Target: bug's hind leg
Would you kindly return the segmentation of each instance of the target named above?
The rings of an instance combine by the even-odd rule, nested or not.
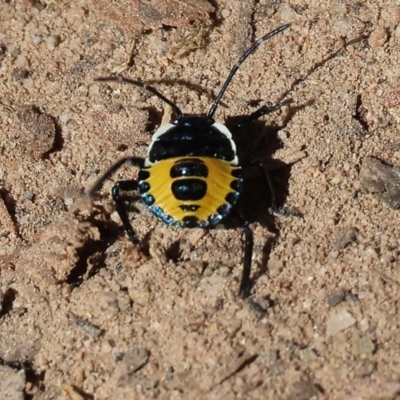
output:
[[[120,190],[125,191],[136,191],[138,188],[138,180],[127,180],[125,181],[117,181],[114,186],[112,190],[112,197],[116,205],[116,209],[126,232],[130,240],[134,244],[138,244],[139,241],[135,232],[129,220],[124,201],[120,195]]]
[[[242,276],[239,288],[239,295],[243,300],[250,296],[251,284],[250,276],[251,272],[251,268],[253,249],[253,233],[251,229],[248,224],[241,215],[234,211],[234,216],[240,224],[240,228],[244,235],[244,254],[243,265]]]
[[[250,294],[251,286],[250,275],[251,271],[251,267],[253,248],[253,233],[247,222],[245,222],[241,229],[244,234],[245,238],[244,251],[244,256],[243,269],[242,276],[239,288],[239,296],[243,299],[247,298]]]

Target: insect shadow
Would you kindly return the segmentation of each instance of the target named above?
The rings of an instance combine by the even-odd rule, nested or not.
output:
[[[279,131],[285,128],[291,119],[300,109],[305,108],[308,104],[290,107],[282,125],[269,125],[260,119],[249,124],[240,123],[248,116],[243,115],[228,117],[225,122],[232,135],[233,139],[237,146],[237,153],[240,163],[246,163],[246,160],[253,159],[258,160],[269,177],[271,184],[269,188],[265,183],[264,173],[256,166],[247,169],[244,174],[244,184],[238,207],[240,213],[247,222],[259,224],[275,235],[275,237],[269,237],[265,242],[262,249],[261,265],[253,273],[253,282],[268,271],[268,263],[273,247],[279,236],[279,230],[277,224],[276,210],[285,217],[291,215],[298,217],[303,215],[295,209],[284,208],[289,190],[289,181],[291,173],[292,164],[286,164],[281,161],[272,159],[274,154],[277,150],[284,148],[284,144],[278,135]],[[227,229],[237,229],[240,224],[228,215],[225,225]]]

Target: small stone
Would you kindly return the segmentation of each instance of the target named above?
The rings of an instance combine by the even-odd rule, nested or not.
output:
[[[55,35],[49,35],[45,40],[47,47],[50,50],[54,50],[59,44],[61,40],[60,40],[59,36]]]
[[[96,340],[100,338],[100,337],[103,333],[103,330],[97,326],[79,316],[76,315],[72,313],[70,315],[70,320],[73,325],[78,328],[85,334],[89,337],[90,337]]]
[[[354,353],[360,355],[360,354],[369,355],[373,354],[376,348],[375,344],[371,338],[367,337],[360,337],[355,340],[353,349]]]
[[[30,66],[28,60],[25,55],[21,54],[16,58],[16,59],[14,64],[16,68],[27,70]]]
[[[287,139],[288,137],[288,133],[284,130],[283,129],[278,131],[277,136],[279,139],[283,141]]]
[[[334,250],[330,251],[328,255],[329,257],[330,258],[334,260],[338,258],[339,254],[339,251],[337,250]]]
[[[360,330],[364,332],[366,332],[369,328],[369,322],[367,318],[363,318],[359,323]]]
[[[119,215],[117,211],[114,211],[110,216],[111,220],[116,223],[120,224],[121,223]]]
[[[370,35],[368,39],[368,42],[371,47],[379,47],[383,46],[388,39],[388,35],[386,30],[384,27],[378,26]]]
[[[32,201],[34,197],[34,193],[30,190],[26,190],[24,193],[24,198],[28,200]]]
[[[300,358],[305,362],[309,363],[310,362],[316,361],[318,357],[316,353],[312,348],[308,347],[305,348],[300,350],[299,353]]]
[[[392,108],[397,107],[400,103],[400,90],[393,90],[395,91],[391,91],[383,96],[380,100],[380,102],[384,107],[388,108]]]
[[[349,245],[351,243],[356,241],[357,240],[356,231],[357,230],[352,227],[345,227],[337,229],[336,234],[336,245],[338,249],[343,249]]]
[[[226,9],[223,9],[221,12],[221,16],[225,19],[231,14],[230,10]]]
[[[302,380],[291,384],[291,388],[289,390],[290,395],[286,398],[301,400],[305,400],[313,398],[319,398],[321,394],[318,384],[317,386],[313,381],[309,380]]]
[[[396,166],[391,167],[372,157],[369,156],[364,159],[360,173],[360,179],[361,185],[364,191],[371,193],[376,197],[388,204],[391,208],[396,210],[400,208],[400,167]]]
[[[233,338],[241,328],[242,326],[242,321],[238,320],[235,320],[231,322],[231,324],[227,327],[227,331],[228,333],[230,338]]]
[[[297,15],[294,9],[292,9],[290,5],[288,3],[284,3],[280,5],[279,10],[280,14],[280,18],[282,22],[291,22],[296,20],[297,16]]]
[[[327,321],[327,328],[326,332],[327,336],[331,336],[336,334],[346,329],[355,324],[356,321],[350,313],[345,309],[344,309],[330,316]]]
[[[56,126],[53,117],[44,113],[36,107],[32,106],[20,106],[17,111],[17,116],[23,128],[20,139],[24,152],[35,159],[38,159],[44,156],[52,150],[56,135]]]
[[[344,299],[346,294],[344,290],[328,295],[327,302],[329,307],[334,307],[341,303]]]
[[[109,340],[105,340],[101,343],[100,350],[101,352],[105,353],[109,353],[111,352],[113,347],[110,342]]]
[[[134,347],[133,349],[124,354],[123,359],[123,363],[126,365],[129,375],[134,373],[143,367],[148,361],[150,354],[149,350],[139,347]]]
[[[35,46],[38,46],[42,41],[42,37],[37,35],[33,35],[32,37],[32,41]]]

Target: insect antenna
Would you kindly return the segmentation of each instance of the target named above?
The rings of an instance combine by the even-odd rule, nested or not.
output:
[[[142,82],[123,77],[124,76],[112,76],[108,77],[100,77],[95,79],[95,81],[101,81],[105,82],[109,81],[113,81],[130,84],[144,89],[151,93],[163,101],[170,106],[171,106],[175,114],[179,117],[183,115],[183,114],[179,107],[174,103],[159,92],[153,87],[146,84]]]
[[[220,91],[216,97],[208,113],[208,117],[212,118],[216,110],[219,103],[231,81],[240,66],[247,58],[250,55],[265,41],[279,33],[287,29],[291,24],[286,24],[276,29],[260,38],[242,55],[238,61],[231,70],[225,82]]]

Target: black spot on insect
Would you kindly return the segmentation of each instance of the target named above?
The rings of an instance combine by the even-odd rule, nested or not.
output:
[[[206,195],[207,189],[207,183],[204,181],[199,179],[195,179],[182,179],[174,181],[171,186],[172,192],[174,196],[177,200],[186,201],[194,201],[202,199]]]
[[[243,182],[240,178],[239,180],[235,180],[230,183],[230,188],[236,192],[239,192],[239,194],[242,190]]]
[[[186,216],[183,218],[184,226],[185,227],[189,228],[193,228],[197,226],[198,226],[198,218],[195,216]]]
[[[153,205],[155,201],[154,197],[151,195],[142,195],[142,198],[146,205],[149,206]]]
[[[236,178],[240,178],[242,174],[242,169],[240,168],[236,168],[238,169],[234,169],[232,172],[232,176]]]
[[[149,191],[150,187],[150,184],[148,182],[144,181],[140,181],[138,185],[138,190],[139,188],[140,193],[144,193]]]
[[[226,195],[225,200],[232,205],[237,203],[239,197],[239,193],[235,192],[231,192]]]
[[[138,181],[144,181],[148,179],[149,179],[150,175],[150,172],[147,170],[143,169],[139,171],[138,176]]]
[[[210,224],[210,225],[214,226],[221,222],[223,218],[222,215],[218,214],[211,214],[208,219]]]
[[[218,208],[217,210],[218,214],[222,215],[226,215],[229,211],[231,207],[231,205],[229,204],[224,204],[219,207]]]
[[[173,178],[188,176],[193,176],[207,178],[208,174],[208,170],[207,166],[198,159],[192,160],[187,160],[183,162],[179,162],[178,164],[173,166],[170,171],[170,177]]]

